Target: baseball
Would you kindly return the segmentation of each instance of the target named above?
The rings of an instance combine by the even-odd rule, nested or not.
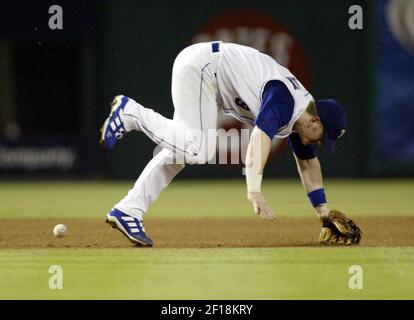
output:
[[[57,237],[62,238],[60,237],[65,237],[67,234],[67,227],[63,224],[59,224],[55,226],[53,230],[53,234]]]

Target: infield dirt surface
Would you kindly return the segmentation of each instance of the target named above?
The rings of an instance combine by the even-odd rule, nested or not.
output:
[[[154,240],[155,248],[187,248],[248,247],[286,247],[319,246],[317,241],[321,223],[315,218],[280,218],[273,222],[262,221],[258,216],[251,218],[162,218],[146,219],[145,224],[148,234]],[[0,249],[47,248],[115,248],[129,247],[133,245],[117,230],[113,230],[101,219],[80,218],[78,219],[2,219],[0,226]],[[414,217],[362,217],[354,220],[363,230],[363,238],[361,246],[414,246]],[[68,227],[69,233],[66,238],[57,238],[52,235],[53,226],[59,223],[63,223]]]
[[[136,248],[117,230],[112,230],[104,221],[105,215],[125,194],[132,184],[131,181],[108,182],[96,181],[66,181],[0,182],[0,299],[200,299],[204,300],[237,299],[413,299],[414,269],[414,199],[412,195],[414,179],[326,180],[325,184],[329,191],[330,207],[343,211],[362,228],[363,238],[360,247],[323,247],[318,244],[320,224],[304,193],[299,180],[267,180],[264,184],[264,193],[276,214],[276,221],[272,223],[255,216],[245,196],[245,183],[241,179],[217,181],[177,181],[167,188],[145,216],[145,226],[155,245],[154,249]],[[50,290],[50,266],[60,265],[64,272],[64,290]],[[355,265],[363,267],[363,290],[349,290],[350,273],[349,268]],[[59,222],[68,226],[68,236],[60,239],[53,236],[53,227]]]

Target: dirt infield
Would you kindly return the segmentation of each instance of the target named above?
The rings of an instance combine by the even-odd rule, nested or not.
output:
[[[242,219],[146,219],[146,225],[147,231],[154,241],[156,248],[200,248],[223,247],[281,247],[318,246],[317,242],[320,226],[318,219],[280,218],[274,223],[263,221],[259,218],[254,217]],[[0,222],[0,249],[29,248],[119,248],[132,246],[128,240],[117,230],[112,230],[103,220],[89,219],[43,219],[35,220],[27,219],[2,220]],[[414,246],[414,217],[406,217],[404,218],[360,218],[355,220],[364,232],[361,246]],[[70,234],[64,238],[55,238],[52,234],[53,226],[59,222],[67,225]]]

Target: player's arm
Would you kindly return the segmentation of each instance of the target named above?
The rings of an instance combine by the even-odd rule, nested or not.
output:
[[[272,139],[280,128],[288,123],[292,117],[294,106],[294,102],[293,97],[284,83],[276,80],[272,80],[265,85],[262,96],[262,104],[258,115],[255,122],[255,126],[251,135],[246,157],[246,178],[248,194],[248,199],[252,202],[255,213],[259,214],[264,218],[270,220],[274,220],[274,214],[261,193],[261,184],[264,168],[270,152]]]
[[[318,213],[320,218],[326,217],[329,211],[323,186],[323,178],[320,163],[316,155],[314,145],[303,146],[297,133],[293,133],[289,138],[289,145],[291,146],[296,161],[298,172],[305,190],[311,203]]]
[[[246,156],[246,173],[247,195],[248,199],[253,205],[255,213],[260,215],[265,219],[273,221],[274,219],[274,213],[261,193],[261,184],[264,168],[270,152],[272,143],[270,137],[257,126],[255,126],[251,134]]]

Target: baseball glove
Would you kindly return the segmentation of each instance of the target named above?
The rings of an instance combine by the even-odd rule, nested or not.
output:
[[[361,241],[362,235],[362,231],[353,221],[346,217],[344,213],[336,210],[331,210],[328,215],[328,217],[322,219],[323,225],[319,237],[319,241],[321,244],[338,245],[357,245]]]

